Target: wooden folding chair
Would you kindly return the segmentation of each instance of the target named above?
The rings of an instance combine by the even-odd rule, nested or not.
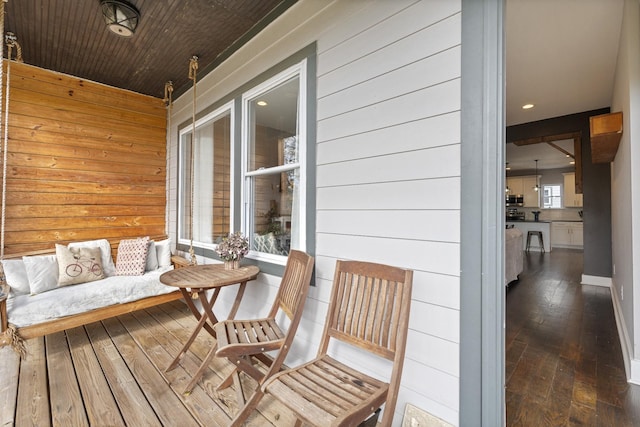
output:
[[[292,250],[289,254],[279,290],[267,317],[260,319],[221,321],[214,326],[217,338],[217,346],[216,357],[226,357],[236,368],[217,388],[221,389],[235,384],[238,403],[241,407],[231,425],[238,426],[246,419],[257,405],[264,394],[261,389],[262,382],[280,370],[290,348],[302,315],[302,311],[308,294],[313,268],[314,258],[303,252]],[[238,372],[243,372],[257,381],[258,385],[249,400],[245,403],[245,398],[239,378]],[[276,322],[278,312],[284,313],[289,319],[289,325],[285,333]],[[267,373],[263,372],[253,365],[252,356],[268,366]],[[279,350],[272,360],[263,353]]]
[[[316,426],[355,426],[373,415],[385,403],[382,426],[390,426],[394,413],[403,365],[411,301],[412,271],[378,264],[354,261],[338,261],[327,318],[317,358],[298,367],[277,373],[263,383],[262,390],[280,401],[298,416],[297,426],[303,422]],[[331,340],[338,340],[377,356],[393,361],[389,382],[380,381],[338,361],[326,353]]]

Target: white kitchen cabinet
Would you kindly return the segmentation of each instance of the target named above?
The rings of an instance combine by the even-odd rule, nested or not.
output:
[[[583,207],[583,194],[575,194],[575,173],[564,173],[564,189],[563,194],[565,207]]]
[[[508,177],[506,180],[510,195],[522,195],[524,199],[524,207],[540,207],[540,191],[535,191],[536,180],[536,176],[518,176],[516,177]]]
[[[579,248],[583,247],[583,222],[571,222],[557,221],[552,223],[552,247]]]

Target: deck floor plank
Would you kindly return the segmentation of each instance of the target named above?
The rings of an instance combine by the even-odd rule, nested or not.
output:
[[[99,362],[84,328],[78,327],[66,331],[70,349],[88,418],[91,425],[125,426],[126,425],[111,391],[107,380],[104,376]]]
[[[181,365],[168,372],[163,372],[164,368],[169,365],[174,356],[167,351],[154,335],[146,329],[131,315],[127,315],[120,318],[131,335],[150,358],[152,362],[162,374],[172,390],[183,399],[184,404],[191,412],[197,418],[201,420],[207,420],[205,425],[225,425],[229,424],[229,418],[227,414],[218,404],[218,403],[200,389],[195,387],[190,394],[183,394],[184,387],[187,385],[191,377],[189,372]]]
[[[83,405],[77,405],[82,399],[69,347],[64,332],[58,332],[45,337],[46,358],[49,380],[51,415],[52,425],[56,427],[77,426],[89,426],[88,419]]]
[[[50,413],[49,396],[47,384],[47,374],[45,353],[44,346],[44,340],[41,336],[40,338],[28,341],[25,343],[27,351],[33,357],[27,357],[21,364],[18,391],[18,403],[16,415],[16,426],[30,426],[45,427],[51,425],[50,418]]]
[[[0,348],[0,425],[5,426],[10,426],[15,424],[15,415],[16,411],[19,376],[20,357],[10,346]]]
[[[235,392],[231,388],[216,392],[215,388],[234,367],[225,359],[213,359],[205,375],[190,394],[182,394],[183,390],[215,339],[205,332],[199,334],[194,343],[175,369],[167,373],[163,371],[179,351],[195,325],[195,319],[183,302],[176,301],[146,309],[39,338],[27,340],[28,356],[21,360],[10,347],[0,348],[0,426],[50,426],[53,419],[54,425],[141,425],[186,426],[193,425],[225,427],[230,424],[230,416],[236,412]],[[266,396],[245,425],[252,426],[293,426],[295,421],[290,411]],[[65,410],[84,412],[86,420],[71,421],[76,415],[63,416]],[[255,387],[255,381],[243,375],[243,381],[250,387]],[[69,407],[69,400],[74,400],[74,409]]]
[[[191,413],[176,394],[166,387],[166,380],[148,361],[144,348],[139,347],[137,340],[127,333],[127,329],[119,319],[130,317],[130,315],[124,315],[117,319],[113,318],[103,321],[104,326],[111,337],[119,352],[131,370],[132,374],[137,380],[151,405],[162,421],[163,425],[175,425],[184,426],[199,425]],[[146,334],[145,330],[140,330],[141,334]]]
[[[87,332],[97,357],[124,419],[127,425],[132,426],[142,425],[149,426],[161,426],[162,424],[147,400],[134,377],[101,323],[97,322],[86,326]]]

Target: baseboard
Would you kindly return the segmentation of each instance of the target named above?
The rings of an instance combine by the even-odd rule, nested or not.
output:
[[[605,287],[611,288],[612,283],[612,279],[609,277],[596,276],[586,275],[583,274],[581,280],[581,285],[589,285]]]
[[[623,320],[622,309],[616,293],[611,293],[615,319],[620,341],[626,376],[629,383],[640,385],[640,360],[632,358],[631,343],[626,326]]]

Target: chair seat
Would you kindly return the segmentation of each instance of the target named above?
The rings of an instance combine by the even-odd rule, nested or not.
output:
[[[389,388],[389,384],[368,376],[343,364],[325,355],[296,368],[278,373],[264,384],[263,391],[268,392],[294,411],[307,423],[318,426],[330,426],[349,425],[352,421],[360,419],[368,414],[373,412],[385,402]]]
[[[231,357],[239,355],[248,355],[257,354],[279,349],[283,346],[285,335],[273,318],[264,318],[262,319],[240,320],[228,320],[217,323],[214,327],[217,338],[217,346],[216,357]]]

